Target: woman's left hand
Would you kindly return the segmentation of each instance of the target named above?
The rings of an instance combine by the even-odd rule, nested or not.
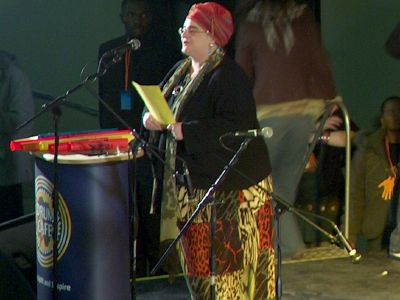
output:
[[[168,125],[167,129],[171,132],[174,138],[178,141],[183,140],[182,122],[178,122],[178,123]]]

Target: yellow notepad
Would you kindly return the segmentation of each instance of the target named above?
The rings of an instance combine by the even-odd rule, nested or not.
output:
[[[175,123],[174,117],[168,105],[166,100],[163,95],[158,85],[141,85],[134,81],[131,82],[141,97],[152,116],[162,125],[167,125]]]

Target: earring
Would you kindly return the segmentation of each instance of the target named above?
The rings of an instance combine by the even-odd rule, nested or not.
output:
[[[217,46],[213,43],[210,43],[209,46],[208,53],[209,57],[214,51],[216,47]]]

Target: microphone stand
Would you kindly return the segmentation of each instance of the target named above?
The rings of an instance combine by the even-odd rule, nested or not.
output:
[[[53,230],[52,235],[53,243],[52,252],[53,250],[52,271],[52,275],[53,279],[52,286],[52,298],[56,300],[58,299],[57,278],[57,270],[58,248],[58,210],[59,206],[58,187],[59,175],[58,168],[59,136],[59,118],[61,115],[61,111],[59,105],[71,94],[77,90],[87,82],[84,82],[72,89],[67,91],[65,94],[56,98],[52,101],[46,104],[42,105],[42,110],[38,113],[18,126],[15,130],[18,130],[30,123],[44,113],[50,110],[53,114],[54,126],[54,141],[55,147],[53,159],[53,189],[52,193],[53,205]],[[91,79],[88,76],[87,80]]]
[[[70,108],[82,113],[89,115],[89,116],[98,117],[98,110],[85,106],[75,102],[70,101],[68,102],[63,103],[63,105]],[[52,101],[55,97],[38,91],[33,91],[32,94],[33,98],[37,99],[38,100],[42,100],[46,102]]]
[[[210,300],[216,300],[215,287],[216,265],[215,233],[217,216],[216,215],[216,205],[214,196],[217,189],[223,182],[225,179],[229,170],[236,164],[241,154],[247,147],[252,138],[248,137],[241,143],[239,148],[229,162],[224,168],[219,176],[211,186],[198,204],[194,212],[183,226],[175,239],[170,244],[151,271],[151,274],[155,274],[169,254],[189,228],[194,220],[207,204],[212,204],[210,226],[210,241],[211,239],[210,252]]]
[[[282,253],[280,245],[280,217],[284,212],[284,207],[279,204],[275,206],[275,222],[276,226],[277,246],[276,244],[277,258],[276,279],[276,300],[280,300],[282,296],[282,282],[281,275],[282,257]]]
[[[137,210],[136,192],[137,180],[136,157],[141,147],[145,152],[149,152],[162,161],[162,159],[149,147],[147,143],[124,119],[94,91],[86,84],[85,87],[89,93],[109,111],[123,126],[129,130],[134,137],[133,141],[129,143],[130,151],[133,155],[134,163],[130,164],[129,193],[132,200],[128,205],[130,225],[129,230],[130,267],[131,287],[131,298],[136,300],[136,241],[134,241],[135,229],[135,214]],[[102,61],[106,53],[100,58],[97,75],[95,78],[103,76],[111,66],[122,59],[122,53],[117,52],[115,57],[111,61],[110,63],[104,65],[104,70],[100,73],[100,68],[102,64]]]
[[[90,75],[74,87],[68,90],[64,94],[57,97],[51,101],[42,105],[42,110],[18,126],[15,130],[18,130],[30,123],[46,112],[51,110],[53,114],[54,124],[54,139],[55,147],[53,159],[53,189],[52,193],[53,201],[53,248],[52,277],[53,275],[52,294],[53,300],[58,300],[57,279],[58,238],[58,209],[59,205],[58,188],[59,175],[58,168],[59,138],[59,117],[61,116],[61,112],[59,106],[65,102],[69,96],[85,86],[90,82],[94,81],[99,77],[103,76],[111,66],[123,58],[121,53],[116,53],[116,57],[110,62],[104,66],[104,70],[100,73],[100,66],[97,71],[97,72]],[[135,293],[135,280],[133,273],[132,266],[134,266],[133,260],[134,254],[134,248],[132,240],[132,230],[134,222],[134,217],[131,212],[135,210],[131,206],[131,202],[129,202],[129,213],[130,225],[129,232],[130,264],[130,274],[132,278],[131,293],[132,300],[136,298]],[[129,129],[135,140],[138,141],[137,147],[146,144],[137,132],[133,129],[100,97],[96,93],[96,98],[111,112],[116,119]],[[137,194],[133,193],[133,203]],[[99,65],[103,62],[101,57]],[[135,156],[136,152],[132,152]]]
[[[122,125],[130,131],[134,138],[129,145],[130,151],[132,153],[134,161],[133,164],[129,164],[129,170],[130,170],[128,179],[129,193],[129,197],[133,201],[129,201],[128,205],[129,217],[129,246],[131,289],[131,299],[136,299],[136,241],[133,239],[136,233],[135,226],[135,216],[137,209],[136,200],[137,190],[136,192],[137,180],[136,157],[140,148],[148,149],[147,144],[137,132],[107,103],[94,91],[90,89],[88,85],[84,85],[91,95],[95,97],[99,103],[101,103]],[[116,56],[109,63],[104,65],[104,70],[100,72],[101,65],[106,53],[100,58],[98,69],[94,80],[106,74],[106,73],[110,67],[122,59],[122,53],[116,51]]]
[[[52,267],[53,283],[52,287],[53,291],[53,299],[56,300],[58,299],[57,278],[57,271],[56,267],[58,255],[58,210],[59,206],[58,187],[58,173],[58,164],[59,136],[58,132],[59,118],[61,114],[59,107],[56,107],[52,110],[54,122],[54,128],[55,150],[53,164],[53,189],[52,193],[53,203],[53,230],[52,234],[53,242],[53,249],[52,247],[53,254]]]

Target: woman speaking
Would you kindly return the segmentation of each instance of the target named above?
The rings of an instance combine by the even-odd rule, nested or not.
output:
[[[256,115],[256,110],[250,84],[239,66],[224,54],[223,48],[228,42],[233,32],[233,24],[231,14],[221,5],[211,2],[192,5],[183,25],[179,30],[182,44],[182,52],[188,57],[175,65],[162,84],[162,90],[175,117],[176,123],[165,128],[158,123],[149,112],[144,114],[143,123],[148,130],[160,132],[160,151],[165,154],[165,163],[160,181],[162,185],[161,220],[161,242],[169,241],[176,237],[177,231],[190,217],[199,202],[221,173],[239,147],[243,139],[235,137],[221,139],[225,146],[221,146],[220,137],[229,132],[243,131],[259,127]],[[215,242],[216,250],[216,270],[215,287],[217,299],[275,299],[275,277],[274,254],[272,242],[271,197],[266,191],[271,191],[270,166],[267,148],[262,138],[255,138],[249,144],[247,148],[240,156],[235,168],[229,171],[223,183],[219,185],[214,195],[217,213],[217,226]],[[183,237],[178,248],[184,273],[193,299],[209,299],[210,279],[209,254],[210,248],[210,207],[206,207],[197,217]],[[185,163],[190,173],[193,189],[193,195],[188,196],[188,188],[174,176],[175,171],[182,174]]]

